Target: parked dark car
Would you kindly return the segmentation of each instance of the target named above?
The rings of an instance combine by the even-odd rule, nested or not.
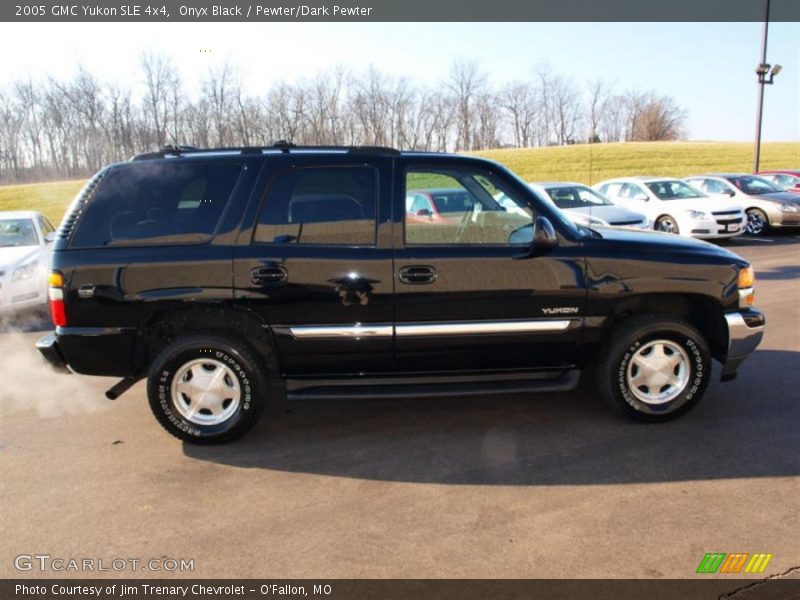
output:
[[[49,292],[55,331],[38,342],[39,349],[52,365],[79,373],[124,378],[106,394],[114,399],[139,378],[146,377],[149,403],[159,422],[177,438],[201,443],[234,439],[255,423],[271,389],[291,399],[549,392],[575,389],[582,373],[590,374],[594,392],[637,420],[666,421],[687,412],[700,400],[710,380],[712,357],[722,363],[722,380],[733,379],[740,364],[760,343],[765,321],[753,304],[753,269],[741,257],[711,244],[650,232],[577,226],[500,164],[477,158],[376,148],[298,148],[282,142],[272,147],[211,150],[169,148],[102,169],[77,196],[62,222],[53,250]],[[458,219],[428,222],[407,219],[407,189],[456,189],[469,196]],[[500,209],[494,199],[501,194],[515,202],[520,211]]]

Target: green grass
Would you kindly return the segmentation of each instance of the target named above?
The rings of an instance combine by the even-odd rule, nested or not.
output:
[[[83,180],[68,181],[34,184],[0,186],[0,211],[13,210],[35,210],[42,213],[57,227],[67,206],[84,184]]]
[[[575,181],[589,184],[613,177],[631,175],[660,175],[681,177],[697,173],[715,171],[749,172],[752,167],[753,145],[748,143],[710,142],[652,142],[638,143],[583,145],[527,149],[505,149],[474,153],[503,163],[524,179],[530,181]],[[39,210],[57,225],[70,201],[83,185],[84,181],[65,181],[52,183],[0,186],[0,210]],[[762,144],[762,168],[800,168],[800,142],[770,143]]]
[[[717,142],[649,142],[566,146],[529,149],[506,149],[473,153],[497,161],[510,168],[526,181],[573,181],[592,185],[607,178],[638,175],[648,175],[682,177],[703,172],[751,172],[753,161],[753,145],[749,143]],[[761,168],[800,168],[800,142],[762,143]]]

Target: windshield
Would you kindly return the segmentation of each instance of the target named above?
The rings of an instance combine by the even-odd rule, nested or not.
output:
[[[569,209],[613,205],[610,201],[593,190],[584,186],[571,186],[569,187],[556,187],[546,188],[547,193],[556,205],[562,209]]]
[[[38,240],[32,219],[4,219],[0,221],[0,247],[34,246],[38,245]]]
[[[668,180],[666,181],[659,181],[646,183],[647,187],[661,200],[665,201],[670,200],[700,198],[705,198],[706,195],[687,184],[681,181],[674,181]]]
[[[746,175],[744,176],[729,177],[729,181],[735,186],[747,195],[755,195],[769,193],[782,192],[783,190],[767,180],[760,177]]]

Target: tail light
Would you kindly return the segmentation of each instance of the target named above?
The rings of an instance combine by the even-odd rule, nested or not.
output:
[[[48,292],[50,313],[53,323],[57,326],[62,327],[67,325],[67,320],[65,311],[64,296],[64,286],[63,275],[57,271],[51,271],[48,277]]]

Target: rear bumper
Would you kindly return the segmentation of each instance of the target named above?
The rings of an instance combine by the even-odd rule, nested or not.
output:
[[[50,333],[45,336],[36,342],[36,348],[48,364],[55,370],[62,373],[70,373],[66,362],[60,350],[54,333]]]
[[[734,379],[741,363],[751,354],[755,351],[762,339],[765,322],[765,317],[760,311],[749,309],[738,312],[733,312],[724,314],[728,330],[728,346],[726,358],[724,363],[721,377],[723,381]]]
[[[48,362],[57,369],[63,371],[67,370],[82,374],[104,376],[117,376],[124,377],[132,374],[132,355],[136,330],[123,328],[57,327],[55,332],[49,334],[37,342],[36,347]]]

